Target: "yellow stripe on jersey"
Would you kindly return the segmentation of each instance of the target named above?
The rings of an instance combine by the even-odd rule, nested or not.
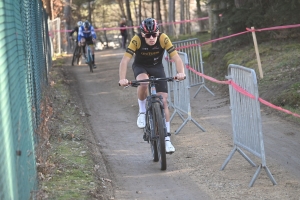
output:
[[[130,58],[132,58],[132,57],[136,51],[137,50],[141,47],[141,41],[138,35],[135,35],[131,40],[129,45],[125,53],[125,57],[126,56]]]
[[[159,41],[161,46],[169,53],[171,58],[175,55],[177,54],[177,52],[171,41],[167,35],[163,33],[162,33],[159,39],[161,40]]]

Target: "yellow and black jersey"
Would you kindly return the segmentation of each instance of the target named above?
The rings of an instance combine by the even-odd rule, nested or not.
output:
[[[165,50],[170,54],[170,58],[171,57],[178,53],[177,52],[172,44],[172,43],[167,35],[163,33],[160,33],[157,39],[157,42],[152,46],[148,45],[145,40],[146,39],[141,36],[141,34],[136,35],[132,38],[128,47],[126,51],[125,56],[129,57],[130,59],[135,53],[135,57],[134,64],[141,65],[147,67],[154,67],[159,64],[162,64],[163,55]]]

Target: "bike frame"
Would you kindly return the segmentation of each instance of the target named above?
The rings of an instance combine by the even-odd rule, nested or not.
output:
[[[77,64],[80,64],[81,62],[81,58],[82,52],[81,54],[82,49],[80,48],[83,48],[79,45],[78,44],[77,40],[75,39],[73,39],[73,40],[75,44],[75,48],[73,53],[72,64],[73,67],[75,60]]]

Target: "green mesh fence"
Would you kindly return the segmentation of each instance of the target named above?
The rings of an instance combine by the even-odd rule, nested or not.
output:
[[[51,56],[49,48],[49,41],[47,25],[47,15],[44,11],[41,0],[1,0],[0,3],[0,150],[1,154],[0,159],[0,200],[28,199],[33,198],[35,189],[37,191],[37,175],[35,157],[35,136],[34,131],[38,128],[41,121],[41,110],[40,106],[43,96],[43,90],[46,89],[48,69],[51,65]]]

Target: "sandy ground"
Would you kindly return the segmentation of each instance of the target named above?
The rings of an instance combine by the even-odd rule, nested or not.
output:
[[[229,97],[218,92],[217,88],[209,88],[216,94],[213,96],[203,88],[196,98],[192,98],[197,88],[191,88],[191,117],[204,128],[205,132],[200,129],[190,120],[179,133],[172,135],[172,142],[176,148],[176,153],[167,156],[167,170],[162,172],[159,168],[159,163],[155,163],[151,159],[150,145],[142,140],[142,130],[136,127],[137,108],[136,88],[124,88],[118,86],[118,67],[124,51],[120,50],[107,50],[96,53],[97,69],[90,73],[87,66],[83,64],[79,66],[65,66],[67,72],[73,81],[72,88],[78,92],[90,121],[94,139],[103,157],[97,164],[105,167],[112,182],[114,199],[179,199],[272,199],[300,199],[300,125],[293,124],[271,114],[267,114],[262,106],[262,122],[267,165],[278,184],[274,186],[263,169],[252,187],[248,186],[257,168],[251,166],[237,151],[224,170],[219,170],[233,148],[231,118],[229,107]],[[171,130],[173,134],[183,121],[176,115],[171,124]],[[262,160],[244,151],[258,166]],[[128,70],[128,79],[134,79],[129,65]]]

